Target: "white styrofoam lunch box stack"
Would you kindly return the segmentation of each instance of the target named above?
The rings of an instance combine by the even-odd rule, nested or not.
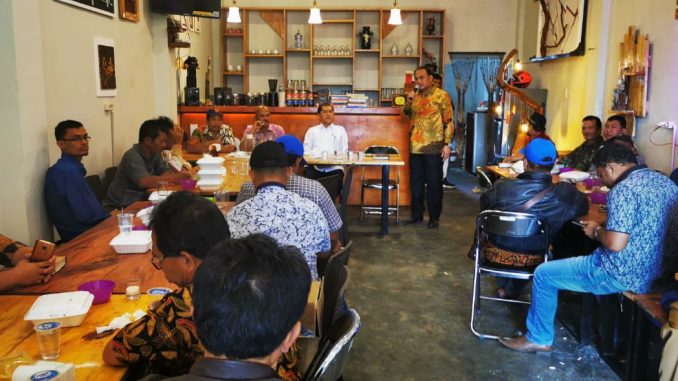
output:
[[[140,231],[132,231],[128,233],[120,233],[110,241],[110,244],[118,254],[122,254],[145,253],[151,249],[152,243],[151,231],[145,230]]]
[[[78,326],[82,323],[92,304],[94,298],[93,294],[86,291],[75,291],[73,292],[67,292],[43,295],[38,297],[24,317],[24,320],[28,320],[37,325],[44,322],[56,321],[61,323],[62,327],[69,327]]]
[[[196,185],[203,191],[214,191],[219,190],[223,182],[223,178],[226,174],[226,168],[223,167],[224,157],[217,157],[205,156],[196,162],[201,167],[198,172],[199,180]]]

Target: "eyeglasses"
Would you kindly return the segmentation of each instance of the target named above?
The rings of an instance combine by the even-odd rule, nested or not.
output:
[[[70,138],[59,139],[59,140],[73,142],[77,142],[84,141],[88,142],[92,139],[91,136],[85,135],[83,136],[77,136]]]
[[[158,270],[162,270],[162,263],[164,259],[164,256],[158,256],[152,255],[151,262],[155,269]]]

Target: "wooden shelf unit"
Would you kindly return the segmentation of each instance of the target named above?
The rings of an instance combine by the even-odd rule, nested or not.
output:
[[[240,8],[242,24],[226,24],[227,8],[223,8],[221,22],[222,34],[221,45],[222,57],[223,87],[232,87],[233,92],[240,93],[267,91],[266,78],[276,78],[279,85],[286,85],[288,80],[304,80],[315,90],[325,87],[332,87],[366,93],[380,103],[390,103],[392,99],[381,99],[380,95],[383,88],[402,88],[406,71],[412,71],[418,66],[428,63],[426,52],[430,52],[435,58],[439,72],[443,75],[445,51],[445,9],[402,9],[403,25],[395,26],[387,24],[390,10],[381,8],[367,9],[333,9],[323,10],[323,24],[307,25],[308,10],[299,8]],[[314,54],[317,46],[341,46],[350,48],[351,55],[326,56]],[[371,49],[361,49],[359,34],[364,26],[370,26],[373,36]],[[436,26],[434,36],[427,35],[426,27],[431,16]],[[250,54],[251,50],[278,50],[281,54]],[[243,71],[236,73],[226,71],[227,65],[242,65]],[[298,30],[302,37],[302,48],[295,48],[295,35]],[[413,55],[401,54],[409,42],[413,48]],[[398,43],[400,51],[397,55],[390,54],[393,43]],[[229,28],[241,28],[244,33],[226,33]],[[261,58],[273,58],[282,60],[263,60]],[[250,38],[254,34],[257,38]]]

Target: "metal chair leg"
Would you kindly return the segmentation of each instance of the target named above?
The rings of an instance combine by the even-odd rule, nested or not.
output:
[[[360,212],[360,219],[361,223],[363,221],[364,211],[364,192],[365,188],[363,184],[361,184],[361,193]]]
[[[399,196],[400,194],[399,189],[400,191],[399,183],[396,187],[396,223],[398,223],[400,222],[399,215]]]

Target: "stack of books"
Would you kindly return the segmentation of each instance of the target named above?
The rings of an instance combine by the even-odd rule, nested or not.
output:
[[[348,102],[347,107],[352,108],[363,108],[367,107],[368,99],[368,97],[364,94],[349,94],[348,97]]]
[[[346,106],[349,102],[349,97],[347,94],[337,95],[333,94],[331,95],[330,96],[331,104],[334,106],[342,106],[340,107]]]

